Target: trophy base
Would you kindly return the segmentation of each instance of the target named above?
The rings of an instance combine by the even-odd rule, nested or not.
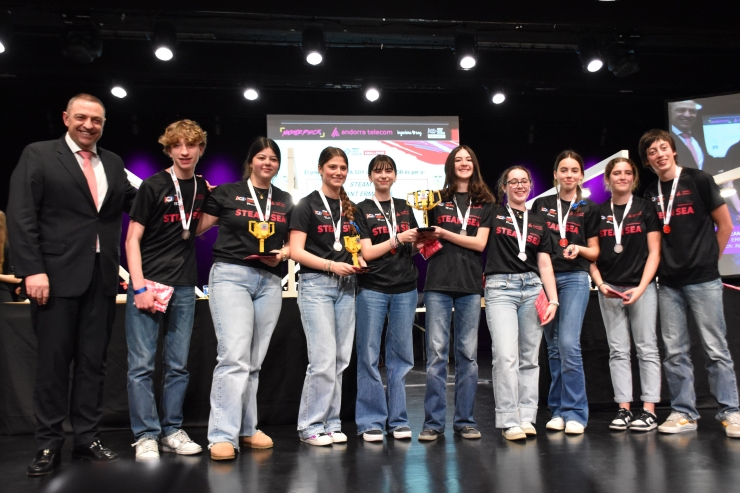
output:
[[[432,227],[418,227],[417,230],[418,233],[427,233],[434,232],[434,228]]]
[[[263,252],[259,253],[256,253],[248,255],[250,256],[245,257],[245,260],[251,260],[263,258],[268,258],[277,256],[280,253],[270,252]]]

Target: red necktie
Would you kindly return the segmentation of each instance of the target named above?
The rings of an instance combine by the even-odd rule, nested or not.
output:
[[[697,165],[697,167],[701,168],[697,152],[693,144],[692,139],[690,134],[685,132],[680,134],[685,143],[692,155]]]
[[[94,154],[93,152],[81,150],[77,153],[83,157],[82,167],[84,175],[87,181],[95,204],[97,209],[98,203],[97,183],[94,171],[93,171],[91,162],[91,158]]]

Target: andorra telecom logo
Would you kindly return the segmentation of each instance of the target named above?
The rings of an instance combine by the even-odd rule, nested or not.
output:
[[[335,127],[332,132],[331,135],[332,138],[336,138],[341,136],[340,135],[338,131],[337,127]]]

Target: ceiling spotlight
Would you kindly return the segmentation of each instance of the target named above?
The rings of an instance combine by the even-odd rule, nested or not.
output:
[[[582,39],[582,41],[578,46],[578,52],[583,68],[589,72],[596,72],[602,68],[603,62],[598,42],[595,38],[589,38]]]
[[[67,32],[62,47],[62,51],[63,55],[76,61],[82,63],[90,63],[102,55],[102,40],[96,29],[72,29]]]
[[[319,27],[310,27],[303,30],[302,41],[302,49],[307,63],[314,66],[322,63],[326,47],[324,33]]]
[[[11,17],[9,13],[0,12],[0,53],[4,53],[6,51],[6,47],[9,42],[10,24],[9,18]]]
[[[0,39],[0,53],[4,53],[6,49],[2,39]]]
[[[111,94],[116,97],[121,99],[126,97],[127,96],[127,92],[122,86],[118,85],[114,85],[111,90]]]
[[[504,102],[506,98],[504,93],[502,92],[504,91],[496,91],[493,96],[492,98],[492,102],[497,105],[500,104]]]
[[[475,36],[468,34],[457,35],[455,39],[455,52],[459,68],[463,70],[469,70],[476,66],[477,60],[477,46]]]
[[[582,197],[584,198],[588,198],[591,196],[591,192],[589,188],[584,188],[586,187],[582,188]]]
[[[153,45],[155,56],[162,61],[170,61],[174,56],[174,51],[176,43],[176,30],[172,24],[163,23],[155,26],[153,37]]]
[[[379,91],[376,87],[371,86],[366,89],[365,96],[368,101],[373,102],[374,102],[378,100],[380,96],[380,92]]]
[[[250,101],[254,101],[254,100],[258,99],[259,95],[258,91],[254,88],[250,87],[245,90],[243,94],[244,98]]]
[[[624,49],[620,48],[609,53],[608,60],[608,68],[616,77],[624,77],[639,71],[639,65],[635,53],[633,49]]]

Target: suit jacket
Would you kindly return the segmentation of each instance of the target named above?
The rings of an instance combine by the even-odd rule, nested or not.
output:
[[[679,166],[699,169],[698,163],[697,163],[688,147],[681,137],[672,132],[671,133],[676,146],[676,150],[678,158],[677,162]],[[715,159],[708,153],[703,136],[692,133],[692,136],[698,143],[704,158],[702,170],[712,174],[716,174],[715,165],[714,163]]]
[[[105,295],[112,296],[117,294],[122,213],[128,212],[137,191],[128,181],[123,162],[119,156],[101,148],[97,148],[108,182],[108,189],[99,212],[96,207],[86,179],[76,158],[63,138],[30,144],[24,150],[11,178],[8,212],[8,225],[15,275],[21,278],[44,272],[49,276],[50,296],[71,297],[82,295],[91,282],[96,254],[96,237],[100,243],[100,266],[103,278]]]

